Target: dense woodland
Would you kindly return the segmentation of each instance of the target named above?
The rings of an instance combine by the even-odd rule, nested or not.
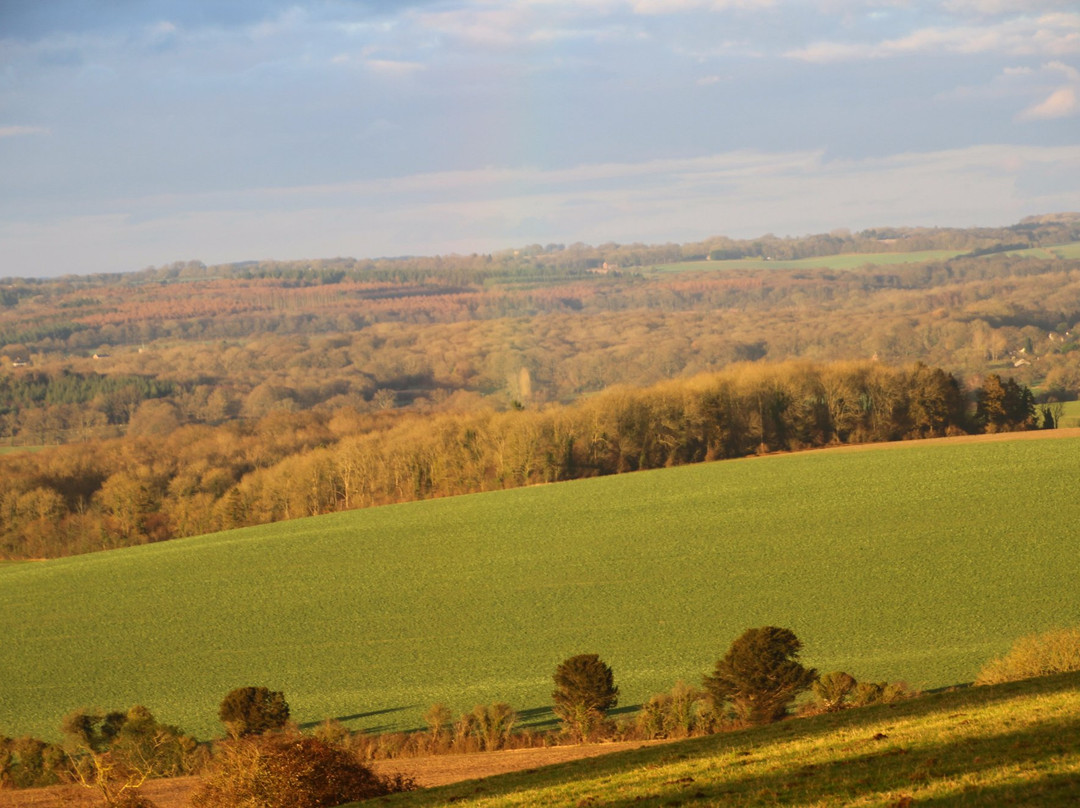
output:
[[[996,229],[895,229],[752,241],[714,239],[690,245],[539,245],[492,255],[246,264],[208,267],[196,261],[128,274],[0,281],[0,445],[51,448],[0,456],[0,555],[44,558],[348,508],[835,443],[886,440],[1054,424],[1054,402],[1077,397],[1080,381],[1080,260],[1014,251],[1080,241],[1080,216],[1057,215]],[[729,269],[724,260],[745,257],[783,259],[916,250],[964,251],[950,259],[849,269]],[[653,268],[676,261],[698,261],[671,272]]]

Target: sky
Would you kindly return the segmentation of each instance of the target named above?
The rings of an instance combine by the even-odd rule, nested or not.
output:
[[[1080,210],[1080,6],[1071,0],[823,0],[300,0],[0,0],[0,277],[120,272],[190,260],[218,263],[246,260],[479,253],[532,244],[688,242],[714,236],[794,235],[879,226],[993,226],[1041,213]]]

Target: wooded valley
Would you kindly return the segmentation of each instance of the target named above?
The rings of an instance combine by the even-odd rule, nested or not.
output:
[[[0,295],[0,458],[1,553],[9,558],[50,557],[356,507],[804,447],[1056,425],[1062,403],[1080,393],[1080,217],[1061,214],[994,229],[891,229],[796,238],[716,239],[688,245],[539,245],[489,255],[298,262],[259,262],[209,267],[194,261],[122,275],[3,280]],[[747,268],[743,259],[783,261],[774,268]]]

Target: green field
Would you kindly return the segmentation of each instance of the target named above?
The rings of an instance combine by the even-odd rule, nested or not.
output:
[[[1063,428],[1076,427],[1080,427],[1080,401],[1073,401],[1069,402],[1063,402],[1063,410],[1059,426]]]
[[[351,512],[87,556],[0,567],[0,733],[54,736],[62,714],[81,705],[115,709],[142,702],[163,719],[204,737],[219,733],[216,706],[229,688],[256,683],[284,691],[300,723],[338,716],[354,727],[415,727],[429,704],[443,700],[456,709],[501,699],[541,720],[550,699],[552,669],[566,655],[599,652],[613,667],[627,707],[683,678],[695,683],[745,627],[768,624],[791,627],[805,641],[805,661],[824,670],[843,668],[865,679],[903,678],[920,688],[970,681],[985,660],[1004,651],[1017,635],[1080,623],[1080,498],[1075,495],[1080,439],[906,445],[881,450],[806,453],[708,464]]]
[[[35,452],[43,450],[46,446],[0,446],[0,455],[27,452]]]
[[[1074,242],[1066,244],[1049,247],[1039,247],[1009,252],[1008,255],[1014,255],[1027,256],[1045,259],[1076,259],[1080,258],[1080,242]]]
[[[895,253],[853,253],[793,260],[735,259],[712,261],[694,261],[657,265],[651,271],[666,273],[681,272],[771,269],[808,269],[851,270],[869,266],[887,266],[901,264],[943,261],[966,254],[967,250],[927,250]],[[1080,241],[1052,247],[1039,247],[1009,252],[1005,254],[1050,259],[1080,259]]]
[[[383,801],[402,808],[454,805],[482,808],[486,806],[699,806],[894,806],[1074,806],[1080,802],[1080,675],[1072,674],[1006,685],[938,694],[898,705],[854,710],[754,729],[650,747],[572,763],[398,795]]]
[[[657,265],[652,270],[660,272],[716,271],[767,269],[818,269],[849,270],[867,266],[882,266],[947,260],[966,252],[961,250],[929,250],[897,253],[856,253],[792,260],[736,259],[713,261],[696,261]]]

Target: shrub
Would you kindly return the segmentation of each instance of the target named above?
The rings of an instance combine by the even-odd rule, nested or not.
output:
[[[818,705],[824,712],[834,712],[843,709],[847,698],[858,684],[854,677],[844,671],[836,671],[821,676],[811,685]]]
[[[816,671],[802,666],[796,659],[803,645],[790,630],[768,626],[748,630],[735,640],[725,656],[717,662],[713,674],[704,676],[704,686],[716,705],[729,702],[741,720],[751,724],[763,724],[777,720],[786,714],[788,706],[799,693],[809,688],[817,676]]]
[[[991,661],[979,672],[975,682],[979,686],[1080,670],[1080,628],[1071,628],[1030,635],[1019,639],[1005,656]]]
[[[701,708],[705,693],[679,680],[670,691],[653,695],[641,708],[634,723],[634,737],[647,740],[661,738],[684,738],[699,732],[706,732],[711,728]]]
[[[332,746],[346,747],[348,744],[350,733],[338,720],[331,718],[326,718],[313,732],[314,737]]]
[[[61,774],[66,773],[68,759],[61,747],[27,736],[13,739],[0,736],[0,788],[7,786],[18,788],[50,785],[59,781]]]
[[[124,712],[105,713],[81,710],[72,713],[64,718],[61,726],[68,749],[68,773],[80,785],[98,792],[104,805],[113,808],[148,808],[154,804],[138,792],[142,784],[151,777],[176,776],[190,772],[198,760],[199,747],[196,741],[175,727],[158,723],[148,708],[137,705]]]
[[[507,703],[497,702],[489,705],[476,705],[472,713],[474,720],[472,727],[473,732],[484,751],[495,751],[505,746],[517,721],[517,714]]]
[[[255,687],[249,686],[234,689],[225,696],[219,708],[219,718],[225,725],[230,735],[237,737],[259,734],[283,728],[289,717],[289,708],[282,692],[272,691],[265,687]]]
[[[220,744],[216,758],[202,784],[191,797],[193,808],[323,808],[385,795],[414,788],[412,781],[399,775],[394,777],[380,777],[347,751],[309,736],[279,734],[231,739]]]
[[[453,716],[449,708],[444,703],[435,703],[425,713],[423,717],[427,728],[427,747],[433,754],[445,751],[449,744],[449,730],[453,722]]]
[[[636,737],[645,740],[651,740],[665,737],[666,717],[669,709],[670,697],[667,693],[659,693],[651,696],[638,713],[635,721]]]

